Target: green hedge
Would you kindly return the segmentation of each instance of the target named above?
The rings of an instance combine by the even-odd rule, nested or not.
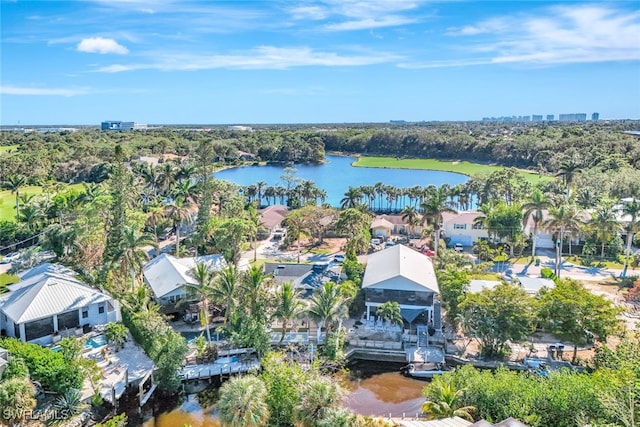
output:
[[[66,361],[62,354],[36,344],[24,343],[14,338],[0,338],[0,347],[5,348],[9,353],[11,357],[17,357],[22,358],[28,368],[31,379],[40,383],[45,390],[50,390],[60,394],[72,389],[81,389],[83,380],[83,376],[82,371],[77,363]]]

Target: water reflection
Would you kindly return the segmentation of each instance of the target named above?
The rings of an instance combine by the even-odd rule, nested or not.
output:
[[[422,389],[427,383],[402,376],[399,371],[401,365],[366,362],[356,362],[350,368],[351,375],[340,378],[341,383],[346,390],[346,394],[343,402],[344,406],[356,413],[367,416],[385,416],[402,417],[403,415],[412,416],[419,412],[424,400],[421,394]],[[217,398],[217,390],[209,389],[196,395],[190,395],[174,410],[157,416],[143,423],[143,427],[182,427],[186,424],[192,427],[219,427],[215,405]]]
[[[350,393],[344,397],[344,406],[361,415],[390,416],[397,417],[413,415],[419,412],[421,407],[425,400],[422,396],[421,391],[426,384],[425,382],[405,377],[398,372],[389,372],[387,373],[377,374],[365,379],[356,379],[351,382]]]

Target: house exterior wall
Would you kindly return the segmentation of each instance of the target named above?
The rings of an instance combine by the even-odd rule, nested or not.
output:
[[[185,287],[181,287],[171,292],[166,294],[160,298],[156,298],[157,304],[164,306],[177,303],[177,301],[186,299],[187,295],[188,295]]]
[[[79,326],[92,325],[92,326],[105,324],[111,322],[122,321],[119,306],[117,302],[113,301],[93,304],[89,306],[78,309],[77,313],[79,320]],[[26,336],[25,323],[18,324],[19,335],[15,335],[15,325],[11,318],[5,317],[3,312],[0,316],[0,324],[9,337],[18,338],[24,341]],[[53,333],[42,337],[31,340],[29,342],[43,345],[50,345],[53,341]],[[57,315],[53,315],[53,321],[54,331],[58,331],[58,322]],[[82,316],[86,310],[86,317]],[[101,306],[104,312],[100,313]]]
[[[391,230],[383,227],[375,227],[377,228],[372,228],[372,233],[373,237],[376,237],[381,236],[386,238],[390,236],[391,232]]]
[[[443,225],[443,231],[446,237],[450,237],[450,246],[459,243],[465,246],[470,246],[480,240],[483,240],[488,238],[487,230],[478,226],[474,226],[474,224],[459,220],[455,218],[450,221],[445,222]]]

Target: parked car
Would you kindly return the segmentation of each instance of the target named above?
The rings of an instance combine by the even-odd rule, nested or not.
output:
[[[4,256],[0,262],[0,264],[6,264],[11,263],[19,259],[20,255],[20,253],[18,252],[12,252],[14,253],[10,253]]]
[[[338,254],[334,256],[334,261],[341,263],[345,261],[345,255],[341,254]]]
[[[463,245],[461,243],[457,243],[454,245],[454,249],[455,251],[460,253],[464,251]]]

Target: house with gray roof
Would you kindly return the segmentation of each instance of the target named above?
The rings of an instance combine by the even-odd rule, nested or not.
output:
[[[22,274],[20,282],[8,286],[9,292],[0,297],[0,329],[3,335],[20,339],[24,342],[32,342],[44,345],[52,343],[56,335],[70,335],[88,325],[95,326],[121,320],[120,310],[117,301],[107,294],[82,282],[73,271],[57,264],[43,264]]]
[[[177,258],[169,254],[162,254],[147,263],[143,269],[143,274],[145,282],[152,290],[155,302],[159,304],[165,313],[170,313],[176,311],[175,305],[182,300],[188,300],[193,294],[193,286],[197,285],[197,281],[191,272],[195,268],[197,264],[203,263],[207,265],[210,272],[220,271],[228,266],[222,254],[216,254],[198,257]]]
[[[412,323],[418,318],[424,319],[424,323],[432,323],[438,330],[440,325],[440,303],[435,299],[439,294],[439,288],[433,265],[429,257],[406,246],[399,244],[369,255],[362,283],[362,287],[365,292],[366,315],[368,320],[378,307],[388,301],[395,301],[399,303],[403,317],[408,323]]]

